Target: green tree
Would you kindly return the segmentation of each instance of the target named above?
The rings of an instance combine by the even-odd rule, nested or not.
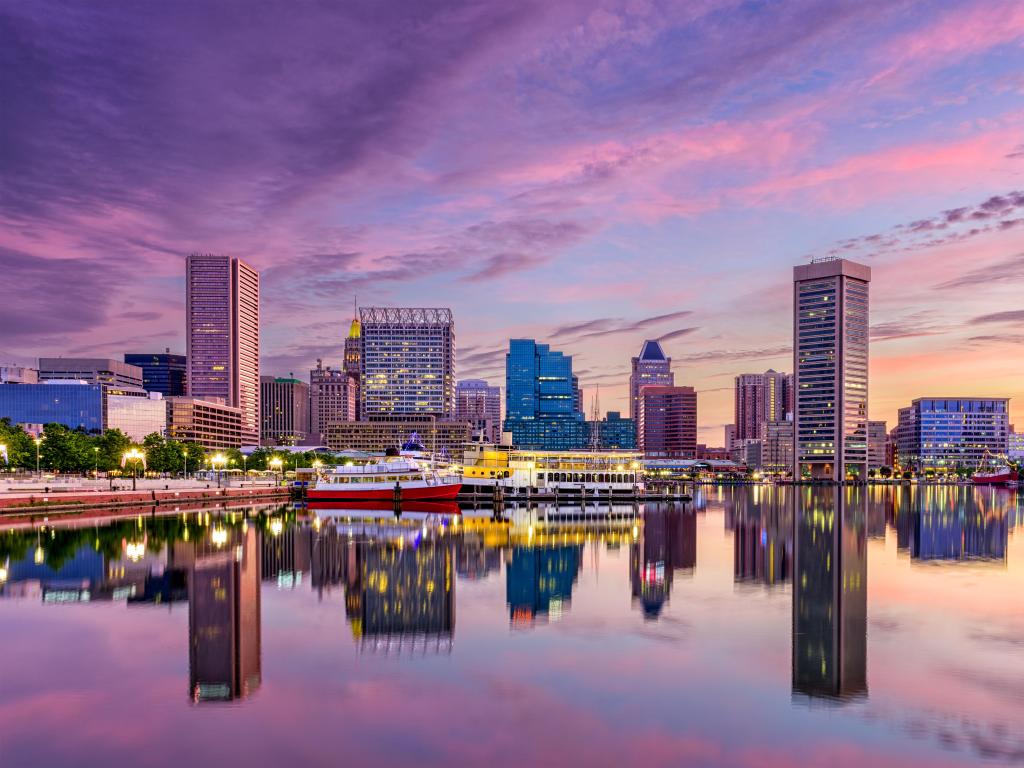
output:
[[[61,472],[87,472],[92,466],[95,458],[90,436],[82,430],[73,430],[62,424],[51,423],[45,425],[40,453],[42,467]]]
[[[893,476],[893,468],[886,466],[882,466],[878,471],[880,476],[887,479]]]
[[[6,446],[8,460],[5,468],[35,468],[35,447],[32,437],[19,426],[11,423],[10,418],[0,419],[0,445]],[[0,467],[4,467],[2,457],[0,457]]]
[[[91,448],[99,448],[99,466],[101,471],[111,471],[120,469],[123,455],[132,447],[132,440],[117,429],[112,429],[92,438]],[[95,458],[95,451],[90,450],[90,464]]]
[[[191,442],[186,443],[175,443],[183,453],[187,455],[187,465],[189,473],[193,473],[202,468],[206,457],[206,451],[201,445]],[[182,463],[184,470],[184,459]]]

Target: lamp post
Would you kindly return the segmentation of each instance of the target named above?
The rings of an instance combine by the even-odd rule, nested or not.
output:
[[[242,484],[244,488],[244,486],[247,475],[247,456],[244,454],[242,454],[243,468],[243,473]]]
[[[217,473],[217,487],[220,489],[223,469],[227,464],[228,459],[223,453],[217,453],[209,460],[216,471],[218,464],[222,468]]]
[[[133,448],[123,454],[122,461],[122,467],[131,460],[133,469],[133,491],[135,491],[137,487],[137,469],[139,460],[143,461],[143,465],[145,468],[145,453],[136,448]]]
[[[94,446],[93,451],[94,449],[94,478],[98,478],[98,463],[99,447]]]
[[[5,468],[9,463],[7,450],[7,446],[4,444],[0,444],[0,456],[2,456],[5,463]]]
[[[281,457],[275,456],[269,461],[269,465],[274,468],[281,473],[280,479],[283,479],[283,474],[282,467],[283,463]]]
[[[42,442],[42,438],[36,437],[34,441],[36,448],[36,474],[41,476],[40,463],[40,447]]]

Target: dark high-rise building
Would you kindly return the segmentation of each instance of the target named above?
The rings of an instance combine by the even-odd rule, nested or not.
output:
[[[867,696],[866,651],[867,612],[866,495],[859,487],[833,487],[814,491],[808,495],[796,494],[795,554],[793,588],[793,689],[796,693],[839,700]]]
[[[808,477],[842,481],[848,476],[866,477],[868,461],[867,429],[868,409],[869,298],[870,268],[844,259],[829,259],[794,267],[794,478]]]
[[[643,387],[652,385],[665,386],[674,386],[674,375],[671,370],[671,358],[666,356],[659,342],[655,340],[646,340],[643,345],[639,356],[632,358],[631,363],[632,368],[629,381],[630,399],[630,416],[637,430],[639,429],[641,401],[640,391]],[[639,443],[639,433],[637,433],[637,443]]]
[[[512,433],[513,444],[520,448],[546,450],[573,450],[587,447],[588,433],[582,412],[577,406],[578,395],[572,370],[572,357],[530,339],[511,339],[506,359],[506,408],[504,430]]]
[[[190,657],[190,675],[189,694],[193,701],[230,700],[247,697],[259,687],[261,682],[260,597],[260,546],[258,529],[253,525],[246,530],[210,528],[207,540],[197,543],[188,581]]]
[[[245,262],[235,257],[206,254],[190,254],[186,261],[186,285],[187,391],[189,396],[205,400],[218,399],[226,405],[242,409],[242,444],[255,445],[259,444],[261,416],[260,405],[259,341],[260,333],[260,274]]]
[[[124,363],[142,368],[142,387],[149,392],[158,392],[166,396],[184,396],[186,392],[186,355],[171,354],[167,348],[164,353],[125,353],[124,358]]]
[[[266,445],[305,445],[309,434],[310,424],[310,385],[298,379],[264,376],[260,378],[261,386],[261,444]]]
[[[697,395],[693,387],[648,385],[641,389],[641,400],[639,430],[639,448],[647,457],[664,458],[692,458],[696,457],[697,433]]]

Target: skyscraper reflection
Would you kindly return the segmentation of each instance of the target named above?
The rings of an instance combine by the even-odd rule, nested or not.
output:
[[[793,692],[807,696],[842,700],[867,696],[866,653],[867,585],[866,524],[866,496],[860,487],[844,488],[795,488],[795,550],[793,608]]]
[[[512,548],[511,556],[506,568],[506,597],[513,626],[530,625],[540,618],[558,618],[570,605],[573,586],[582,568],[583,545],[544,546],[538,547],[520,545]]]
[[[261,684],[260,598],[261,551],[258,530],[254,525],[241,528],[211,528],[203,539],[195,543],[188,577],[190,669],[190,695],[194,701],[221,701],[243,698],[254,692]]]
[[[788,582],[792,579],[793,557],[793,527],[792,508],[786,499],[786,489],[771,487],[761,488],[755,487],[750,493],[737,494],[731,506],[731,514],[726,518],[733,528],[734,556],[734,577],[736,582],[759,583],[770,587]]]
[[[434,650],[451,649],[455,623],[455,581],[452,547],[450,541],[401,537],[386,541],[357,540],[343,548],[337,548],[336,572],[344,578],[346,586],[345,607],[353,635],[363,649],[370,643],[373,650],[399,650],[404,646]]]
[[[669,598],[675,573],[679,571],[693,571],[696,565],[696,515],[691,511],[684,511],[680,505],[667,506],[653,503],[645,506],[643,521],[630,553],[632,597],[639,603],[645,619],[656,620]]]

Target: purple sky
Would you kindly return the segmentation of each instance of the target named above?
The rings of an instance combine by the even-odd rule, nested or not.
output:
[[[575,355],[588,400],[599,383],[602,409],[625,408],[627,366],[645,338],[662,338],[681,382],[699,388],[702,440],[721,444],[721,425],[731,420],[731,376],[771,368],[791,370],[790,268],[810,256],[838,252],[872,264],[873,282],[872,417],[889,419],[915,395],[1024,395],[1024,192],[1024,5],[1019,2],[794,1],[790,2],[351,2],[318,7],[247,0],[234,3],[7,3],[0,18],[0,361],[28,361],[39,354],[100,355],[183,347],[183,253],[198,249],[240,255],[263,271],[264,372],[301,374],[318,356],[337,364],[353,302],[453,307],[459,334],[459,375],[503,380],[503,350],[509,336],[535,336]]]

